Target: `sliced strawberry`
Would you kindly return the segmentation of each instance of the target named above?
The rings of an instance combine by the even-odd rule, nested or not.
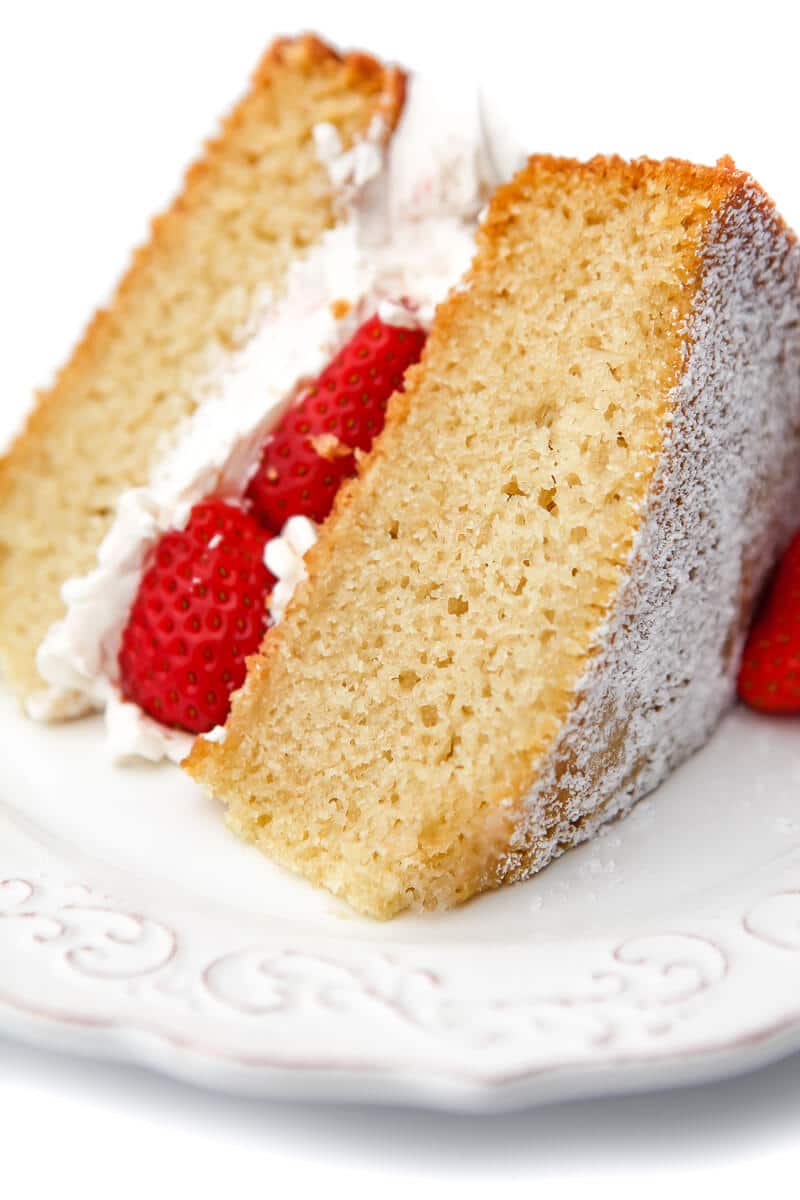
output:
[[[782,559],[766,600],[750,632],[746,643],[738,680],[738,696],[751,707],[770,713],[800,713],[800,532],[791,542]]]
[[[247,491],[256,518],[277,533],[289,516],[304,515],[319,523],[328,515],[341,482],[356,471],[355,450],[368,451],[384,424],[387,401],[394,391],[402,390],[404,371],[421,356],[426,334],[420,329],[385,324],[375,315],[359,328],[352,338],[316,380],[290,406],[265,445],[258,470]]]
[[[227,719],[230,693],[244,683],[246,656],[257,649],[269,620],[265,604],[275,581],[263,562],[264,545],[270,534],[240,508],[211,497],[194,507],[185,530],[165,533],[149,555],[122,639],[118,660],[122,693],[159,722],[195,733],[205,732]]]

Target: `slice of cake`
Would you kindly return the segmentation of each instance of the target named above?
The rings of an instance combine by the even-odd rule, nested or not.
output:
[[[762,189],[726,161],[716,167],[598,158],[587,164],[538,156],[493,198],[466,283],[438,309],[421,361],[391,403],[386,427],[357,480],[346,485],[307,560],[308,571],[279,626],[267,634],[219,740],[197,740],[187,766],[192,776],[225,802],[231,827],[278,861],[375,917],[451,905],[481,891],[526,877],[627,809],[705,740],[732,699],[740,650],[755,598],[797,515],[800,498],[800,251]]]
[[[346,150],[362,142],[376,154],[395,126],[403,105],[405,74],[360,53],[340,55],[313,36],[275,42],[256,71],[250,89],[186,177],[182,193],[169,210],[154,222],[150,243],[138,251],[108,310],[98,314],[52,388],[42,395],[23,435],[0,465],[0,664],[7,679],[38,715],[58,716],[85,709],[93,699],[77,689],[63,688],[42,693],[45,683],[36,665],[37,648],[53,623],[64,615],[61,584],[90,570],[124,491],[147,483],[168,439],[225,377],[228,365],[251,337],[265,308],[285,294],[291,264],[308,256],[325,234],[345,219],[312,132],[322,127],[346,164]]]
[[[0,660],[32,717],[55,720],[96,708],[106,709],[107,745],[114,759],[185,757],[197,732],[207,732],[227,715],[230,694],[245,678],[247,658],[303,573],[302,557],[337,490],[384,423],[386,402],[419,352],[436,307],[470,264],[477,218],[499,179],[496,159],[517,160],[506,133],[489,140],[480,97],[472,83],[411,77],[360,54],[340,55],[308,35],[272,46],[248,93],[187,179],[185,192],[156,227],[107,313],[98,318],[0,469]],[[162,574],[167,558],[183,573]]]
[[[302,568],[302,554],[333,501],[333,493],[382,426],[386,402],[421,346],[436,305],[470,265],[478,216],[498,179],[478,93],[472,84],[411,77],[359,53],[340,55],[311,36],[276,42],[254,78],[252,88],[188,176],[184,194],[154,227],[153,242],[138,255],[108,312],[99,316],[0,470],[0,662],[33,717],[52,720],[103,707],[112,757],[183,758],[197,732],[206,732],[227,714],[229,693],[244,679],[246,653],[257,648],[268,620],[277,619]],[[298,400],[322,386],[331,410],[308,398],[317,432],[297,445]],[[159,580],[164,594],[148,605],[154,566],[172,553],[179,557],[186,577]],[[233,554],[248,580],[246,590],[214,587],[227,554]],[[357,389],[343,367],[355,354],[367,373]],[[270,568],[251,569],[265,539]],[[503,157],[515,152],[502,135]]]

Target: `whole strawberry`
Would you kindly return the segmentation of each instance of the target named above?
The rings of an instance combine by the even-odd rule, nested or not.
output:
[[[356,472],[355,450],[368,451],[384,424],[387,401],[394,391],[402,390],[404,371],[421,356],[426,334],[420,329],[385,324],[375,315],[358,329],[349,342],[313,383],[292,403],[265,445],[258,470],[247,491],[256,518],[277,533],[290,516],[303,515],[319,523],[328,515],[341,482]]]
[[[270,534],[240,508],[212,497],[194,506],[185,530],[165,532],[150,554],[123,634],[118,660],[122,693],[161,723],[196,733],[206,732],[227,717],[230,693],[243,683],[246,669],[244,657],[258,648],[268,622],[266,602],[275,580],[263,564],[263,551]]]
[[[800,534],[798,532],[786,550],[765,603],[750,632],[745,647],[738,682],[738,696],[751,707],[770,713],[800,713]]]

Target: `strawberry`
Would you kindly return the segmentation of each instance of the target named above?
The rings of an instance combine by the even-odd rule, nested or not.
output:
[[[243,509],[211,497],[193,507],[185,530],[166,532],[151,551],[123,635],[118,659],[122,693],[160,723],[200,734],[223,722],[228,714],[230,693],[244,683],[246,655],[257,649],[269,620],[265,604],[275,580],[263,563],[264,546],[270,535]]]
[[[404,371],[420,357],[425,338],[423,330],[389,325],[374,316],[364,323],[314,382],[300,392],[268,439],[257,471],[248,488],[247,497],[252,502],[254,515],[267,527],[278,533],[289,516],[303,515],[321,523],[328,514],[341,482],[356,472],[356,450],[368,451],[384,424],[387,401],[394,391],[402,390]]]
[[[793,539],[785,553],[765,602],[748,636],[738,679],[738,692],[740,699],[753,708],[772,713],[800,713],[800,532]]]

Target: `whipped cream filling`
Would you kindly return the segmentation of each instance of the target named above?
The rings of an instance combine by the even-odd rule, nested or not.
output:
[[[478,215],[499,178],[484,134],[480,98],[472,85],[449,84],[446,90],[423,77],[411,77],[399,127],[388,141],[382,120],[375,118],[366,136],[344,152],[335,126],[320,123],[313,131],[316,153],[325,165],[340,208],[339,221],[289,270],[285,293],[277,299],[266,292],[258,296],[239,351],[211,350],[205,377],[198,382],[199,406],[172,440],[146,486],[124,491],[92,572],[64,583],[65,617],[50,629],[38,651],[37,666],[49,686],[29,700],[28,711],[35,719],[59,719],[97,708],[105,708],[108,749],[116,762],[135,757],[183,759],[193,736],[162,726],[120,695],[117,658],[121,637],[148,554],[163,531],[184,527],[193,505],[209,494],[240,500],[259,461],[260,450],[300,380],[318,375],[364,320],[377,311],[385,323],[428,327],[436,306],[458,282],[471,261]],[[295,588],[305,575],[302,557],[316,538],[311,523],[290,522],[265,550],[266,563],[279,580],[270,602],[273,619],[280,620]]]
[[[277,580],[269,600],[269,610],[273,623],[277,624],[283,617],[296,588],[307,576],[304,560],[304,556],[317,540],[317,528],[314,522],[301,514],[287,519],[280,536],[272,539],[264,546],[264,564]]]

